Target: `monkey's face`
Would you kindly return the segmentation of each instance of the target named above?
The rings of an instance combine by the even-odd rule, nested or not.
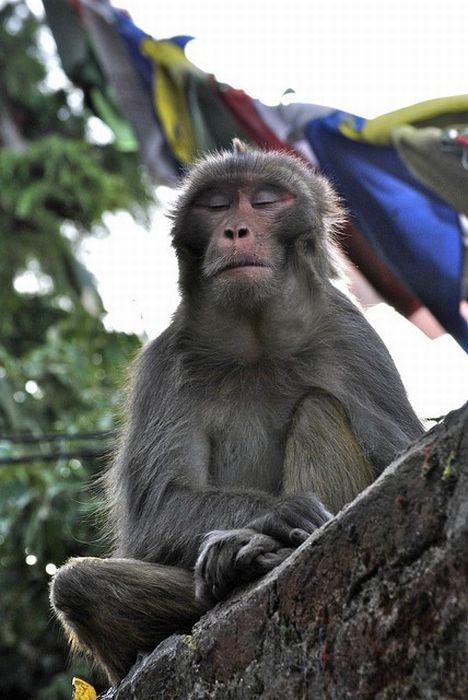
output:
[[[285,187],[266,181],[255,180],[240,183],[226,182],[212,183],[197,194],[191,203],[190,216],[186,219],[187,233],[183,245],[190,250],[199,268],[199,281],[205,288],[209,287],[212,300],[225,304],[236,304],[243,308],[262,303],[277,290],[285,275],[288,221],[296,206],[296,196]]]
[[[236,305],[239,309],[257,308],[279,290],[287,290],[289,282],[302,279],[297,273],[321,279],[333,271],[329,259],[328,238],[340,216],[333,192],[325,180],[315,174],[296,158],[280,153],[248,151],[216,154],[203,159],[194,167],[185,180],[177,205],[173,212],[173,241],[180,263],[180,284],[183,294],[195,299],[206,295],[215,304]]]

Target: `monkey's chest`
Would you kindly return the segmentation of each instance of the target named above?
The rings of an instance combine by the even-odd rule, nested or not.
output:
[[[253,396],[247,391],[245,395],[229,406],[222,399],[212,402],[208,410],[206,430],[210,448],[209,478],[212,484],[225,487],[254,488],[277,494],[281,489],[285,451],[289,423],[294,404],[291,397],[275,397],[268,394]]]

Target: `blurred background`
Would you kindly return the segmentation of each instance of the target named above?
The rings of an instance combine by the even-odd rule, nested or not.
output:
[[[64,640],[48,610],[48,583],[56,568],[69,556],[107,553],[99,537],[100,496],[91,486],[115,444],[126,369],[142,343],[163,331],[178,303],[177,271],[164,212],[173,200],[179,175],[200,152],[227,146],[235,135],[260,146],[289,148],[329,175],[340,193],[351,217],[341,243],[349,288],[387,344],[401,372],[417,414],[429,423],[466,401],[468,384],[466,304],[468,213],[468,103],[465,54],[468,7],[463,0],[434,1],[300,0],[290,3],[240,0],[224,5],[214,1],[128,2],[116,9],[105,0],[0,1],[0,698],[69,699],[71,675],[82,675],[101,688],[106,685],[83,660],[69,659]]]

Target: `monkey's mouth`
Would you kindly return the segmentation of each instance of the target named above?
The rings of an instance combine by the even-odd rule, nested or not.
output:
[[[219,274],[230,271],[235,270],[249,270],[253,268],[259,268],[270,271],[271,267],[265,263],[258,261],[251,260],[249,261],[243,260],[241,261],[233,261],[226,264],[221,267],[216,273]]]
[[[247,277],[251,276],[252,278],[266,275],[272,273],[272,266],[268,264],[260,259],[247,257],[233,256],[226,256],[210,262],[204,265],[203,273],[206,278],[213,278],[222,275],[243,275]]]

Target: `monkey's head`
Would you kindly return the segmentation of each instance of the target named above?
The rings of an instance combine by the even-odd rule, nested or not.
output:
[[[250,150],[235,140],[232,150],[209,156],[195,164],[185,179],[172,215],[173,223],[172,235],[180,266],[180,285],[183,293],[192,297],[209,289],[211,302],[225,304],[235,303],[244,306],[258,306],[282,288],[291,273],[298,277],[298,272],[319,284],[335,274],[333,259],[333,232],[343,217],[336,196],[326,180],[315,173],[299,159],[285,153]]]

